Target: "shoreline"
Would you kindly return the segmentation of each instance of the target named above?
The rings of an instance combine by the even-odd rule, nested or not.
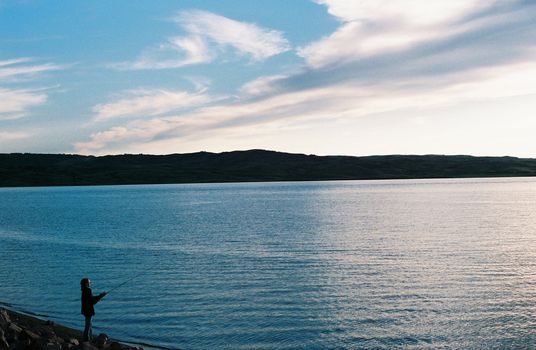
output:
[[[143,348],[129,345],[111,339],[106,335],[102,333],[95,337],[92,342],[82,342],[82,331],[74,329],[61,325],[49,320],[45,320],[1,306],[0,309],[0,350],[17,349],[48,350],[97,350],[101,349],[118,350],[143,350]]]
[[[370,181],[373,182],[399,181],[426,181],[459,180],[490,180],[525,179],[536,178],[536,173],[529,175],[499,175],[481,176],[425,177],[399,178],[371,178],[349,179],[336,179],[288,180],[236,181],[204,182],[176,182],[148,183],[143,182],[137,183],[117,183],[95,184],[78,184],[56,185],[10,185],[6,186],[0,185],[0,190],[19,189],[61,188],[107,187],[152,186],[187,185],[211,185],[244,184],[272,184],[283,183],[281,184],[296,183],[334,182]]]

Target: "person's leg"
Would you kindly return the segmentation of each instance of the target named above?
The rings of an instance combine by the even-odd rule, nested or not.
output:
[[[89,341],[92,341],[93,340],[92,325],[92,319],[93,318],[89,317]]]
[[[92,337],[92,331],[91,316],[85,316],[85,326],[84,330],[83,337],[82,341],[91,341]]]

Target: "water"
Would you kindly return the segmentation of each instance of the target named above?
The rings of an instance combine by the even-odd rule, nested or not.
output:
[[[80,311],[79,279],[88,275],[93,281],[93,292],[108,290],[141,271],[148,272],[115,291],[96,306],[95,332],[105,332],[114,338],[182,349],[529,349],[536,345],[536,178],[491,179],[367,181],[79,187],[0,189],[0,301],[17,308],[42,314],[71,327],[84,328]]]

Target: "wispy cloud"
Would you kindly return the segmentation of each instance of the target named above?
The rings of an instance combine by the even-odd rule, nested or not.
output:
[[[492,78],[504,71],[495,68],[533,62],[536,54],[536,29],[533,25],[533,19],[536,14],[536,4],[510,1],[499,4],[488,3],[488,7],[459,13],[455,19],[450,16],[448,23],[443,20],[434,25],[427,24],[426,32],[435,34],[428,38],[420,37],[413,42],[402,45],[398,42],[390,46],[364,53],[359,48],[361,34],[351,33],[352,26],[363,24],[345,21],[334,34],[310,45],[301,51],[308,64],[302,71],[290,74],[285,78],[274,80],[270,88],[274,91],[288,91],[344,84],[349,84],[365,87],[383,87],[390,89],[395,86],[415,89],[419,88],[424,91],[475,79],[483,80]],[[375,40],[377,32],[372,30],[371,34],[366,36],[365,41],[370,37]],[[389,24],[389,28],[399,28],[396,21]],[[367,26],[372,27],[377,23],[372,20]],[[386,37],[398,37],[390,34],[386,32]],[[403,30],[406,25],[400,25]]]
[[[275,89],[277,86],[277,82],[285,79],[288,77],[282,74],[280,75],[266,76],[258,78],[245,84],[240,88],[240,92],[248,96],[256,96],[272,94],[276,92]]]
[[[112,102],[96,105],[93,109],[95,116],[94,121],[103,121],[118,118],[141,116],[153,116],[163,114],[171,111],[198,106],[209,102],[215,98],[199,93],[190,93],[183,91],[175,91],[159,89],[155,90],[142,89],[127,91],[122,97]]]
[[[237,130],[257,130],[275,125],[286,128],[316,120],[328,123],[338,120],[351,119],[373,114],[406,109],[450,105],[473,99],[485,99],[522,94],[536,94],[536,55],[536,27],[532,24],[536,14],[536,5],[521,1],[487,2],[485,6],[475,1],[455,2],[441,2],[441,6],[415,0],[406,2],[369,0],[357,2],[327,0],[322,2],[341,22],[340,27],[329,36],[302,48],[299,52],[305,59],[305,65],[297,71],[258,78],[244,85],[237,100],[169,116],[131,122],[125,125],[93,134],[89,141],[76,144],[77,151],[85,153],[122,152],[140,148],[148,144],[163,144],[167,139],[171,145],[179,145],[194,136],[198,139],[216,131],[221,135]]]
[[[281,32],[260,27],[255,24],[242,22],[212,13],[204,11],[185,11],[180,13],[173,19],[188,35],[172,37],[155,47],[145,49],[138,59],[130,62],[115,63],[109,66],[118,69],[166,69],[211,62],[224,50],[230,49],[242,56],[248,57],[255,61],[263,60],[286,51],[290,50],[290,45]]]
[[[202,93],[208,90],[209,88],[212,84],[212,80],[207,77],[203,76],[186,76],[185,79],[190,82],[198,93]]]
[[[466,28],[460,28],[460,20],[466,16],[477,11],[493,5],[494,1],[483,2],[476,0],[454,1],[434,1],[412,0],[403,1],[381,0],[348,1],[342,0],[316,0],[317,3],[325,5],[329,13],[342,22],[341,26],[329,36],[319,41],[298,50],[299,55],[305,58],[308,64],[313,67],[320,67],[362,58],[383,53],[392,53],[429,40],[437,40],[465,30]]]
[[[176,22],[193,35],[208,39],[208,40],[217,44],[221,47],[231,47],[243,55],[248,56],[255,60],[262,60],[289,50],[290,46],[288,42],[284,37],[282,32],[263,28],[251,23],[246,23],[237,21],[205,11],[186,11],[179,14],[176,18]]]
[[[142,140],[150,140],[153,136],[166,129],[167,121],[160,119],[155,119],[150,122],[136,121],[129,123],[128,127],[122,126],[113,127],[108,130],[95,133],[91,135],[91,140],[87,142],[79,142],[74,145],[76,152],[84,154],[98,154],[104,149],[113,148],[116,143],[120,145],[130,141],[135,142]]]
[[[395,85],[390,91],[384,87],[359,87],[351,84],[334,86],[283,93],[256,100],[201,108],[191,112],[173,116],[159,117],[147,120],[138,120],[100,132],[94,133],[89,141],[77,143],[75,147],[77,152],[87,154],[100,154],[134,152],[178,152],[184,144],[196,142],[199,147],[204,144],[209,144],[214,140],[241,138],[269,131],[275,134],[298,127],[303,127],[314,122],[326,125],[341,121],[377,114],[417,107],[423,109],[448,105],[457,102],[531,94],[536,92],[534,78],[528,81],[522,78],[527,76],[536,77],[536,65],[518,66],[518,71],[513,72],[507,69],[493,79],[452,84],[434,90],[406,89]],[[256,141],[250,139],[250,147],[254,147]],[[507,89],[507,94],[501,89]]]
[[[32,136],[32,134],[24,132],[0,132],[0,141],[8,141],[26,139]]]
[[[197,139],[211,131],[218,130],[220,134],[225,130],[251,127],[256,128],[260,127],[264,128],[271,124],[285,126],[321,118],[329,118],[334,119],[343,115],[349,111],[362,114],[374,111],[378,112],[388,110],[394,105],[401,105],[403,97],[394,100],[379,96],[372,98],[373,92],[348,86],[344,88],[323,88],[300,91],[290,92],[256,100],[232,103],[200,108],[190,112],[174,116],[159,117],[147,120],[138,120],[100,132],[93,134],[90,141],[77,143],[75,147],[77,152],[88,154],[94,154],[116,148],[124,150],[127,145],[143,143],[164,139],[188,139],[194,135]]]
[[[0,60],[0,67],[2,67],[17,64],[21,63],[25,63],[31,61],[31,59],[29,58],[15,58],[17,59]]]
[[[199,64],[211,62],[215,55],[209,48],[206,42],[203,38],[194,36],[188,37],[176,37],[170,38],[164,43],[159,44],[157,47],[145,49],[137,60],[130,62],[123,62],[111,64],[110,67],[121,70],[165,69],[177,68],[189,65]]]
[[[23,118],[26,115],[27,109],[43,104],[47,99],[47,95],[42,92],[20,89],[6,89],[0,87],[0,120]]]
[[[26,116],[28,109],[42,104],[47,101],[47,95],[42,89],[22,88],[16,88],[10,87],[10,84],[17,83],[30,79],[34,79],[36,75],[49,71],[61,69],[61,67],[57,65],[49,63],[37,63],[31,58],[24,57],[4,60],[0,60],[0,120],[13,119],[20,118]]]
[[[42,63],[44,64],[34,63],[33,59],[27,58],[16,58],[18,59],[0,60],[0,83],[5,83],[10,81],[14,79],[19,79],[23,77],[34,76],[38,74],[43,73],[49,71],[57,70],[62,68],[61,66],[49,63]]]

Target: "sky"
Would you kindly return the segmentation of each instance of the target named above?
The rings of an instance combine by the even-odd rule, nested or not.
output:
[[[160,154],[258,149],[321,155],[466,154],[481,156],[511,156],[536,158],[536,1],[532,0],[179,0],[117,0],[71,1],[0,0],[0,152],[71,153],[94,155],[133,153]]]

